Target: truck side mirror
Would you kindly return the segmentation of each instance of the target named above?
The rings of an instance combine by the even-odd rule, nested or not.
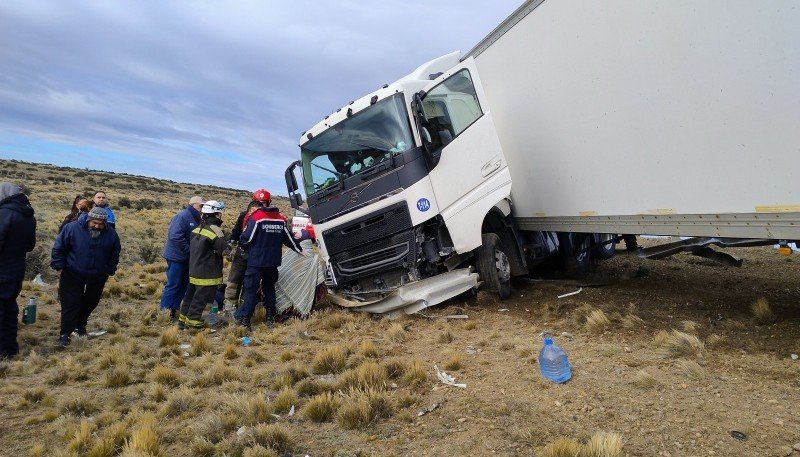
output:
[[[303,203],[302,195],[298,191],[299,187],[293,170],[302,163],[299,161],[295,161],[285,170],[285,179],[291,206],[295,209],[299,209]]]
[[[291,202],[291,206],[295,209],[301,209],[300,207],[302,206],[303,202],[304,202],[302,197],[301,194],[297,193],[292,193],[290,196]]]

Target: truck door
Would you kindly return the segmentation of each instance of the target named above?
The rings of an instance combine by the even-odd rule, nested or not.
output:
[[[477,237],[473,226],[464,236],[454,233],[454,227],[448,226],[458,251],[473,249],[480,245],[480,225],[487,212],[510,193],[511,182],[505,159],[490,111],[480,84],[473,58],[469,58],[436,79],[425,89],[422,98],[421,126],[429,132],[430,140],[427,148],[431,157],[432,170],[429,174],[437,204],[445,221],[455,218],[455,223],[470,219],[472,225],[478,225]],[[460,249],[456,238],[461,238]]]

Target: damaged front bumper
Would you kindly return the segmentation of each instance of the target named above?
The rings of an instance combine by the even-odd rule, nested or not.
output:
[[[412,314],[456,296],[478,286],[478,274],[473,272],[472,268],[464,268],[455,270],[408,284],[386,294],[365,297],[361,301],[350,296],[346,297],[333,291],[329,295],[330,300],[337,305],[358,311],[385,315],[389,317],[394,317],[404,314]]]

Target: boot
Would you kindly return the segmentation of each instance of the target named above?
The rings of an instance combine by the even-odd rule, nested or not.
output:
[[[71,339],[70,340],[70,335],[60,335],[59,339],[58,344],[61,348],[65,348],[70,345]]]

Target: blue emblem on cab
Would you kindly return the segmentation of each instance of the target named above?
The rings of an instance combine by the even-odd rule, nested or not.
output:
[[[420,198],[416,203],[417,209],[421,212],[425,212],[429,210],[431,206],[430,201],[426,198]]]

